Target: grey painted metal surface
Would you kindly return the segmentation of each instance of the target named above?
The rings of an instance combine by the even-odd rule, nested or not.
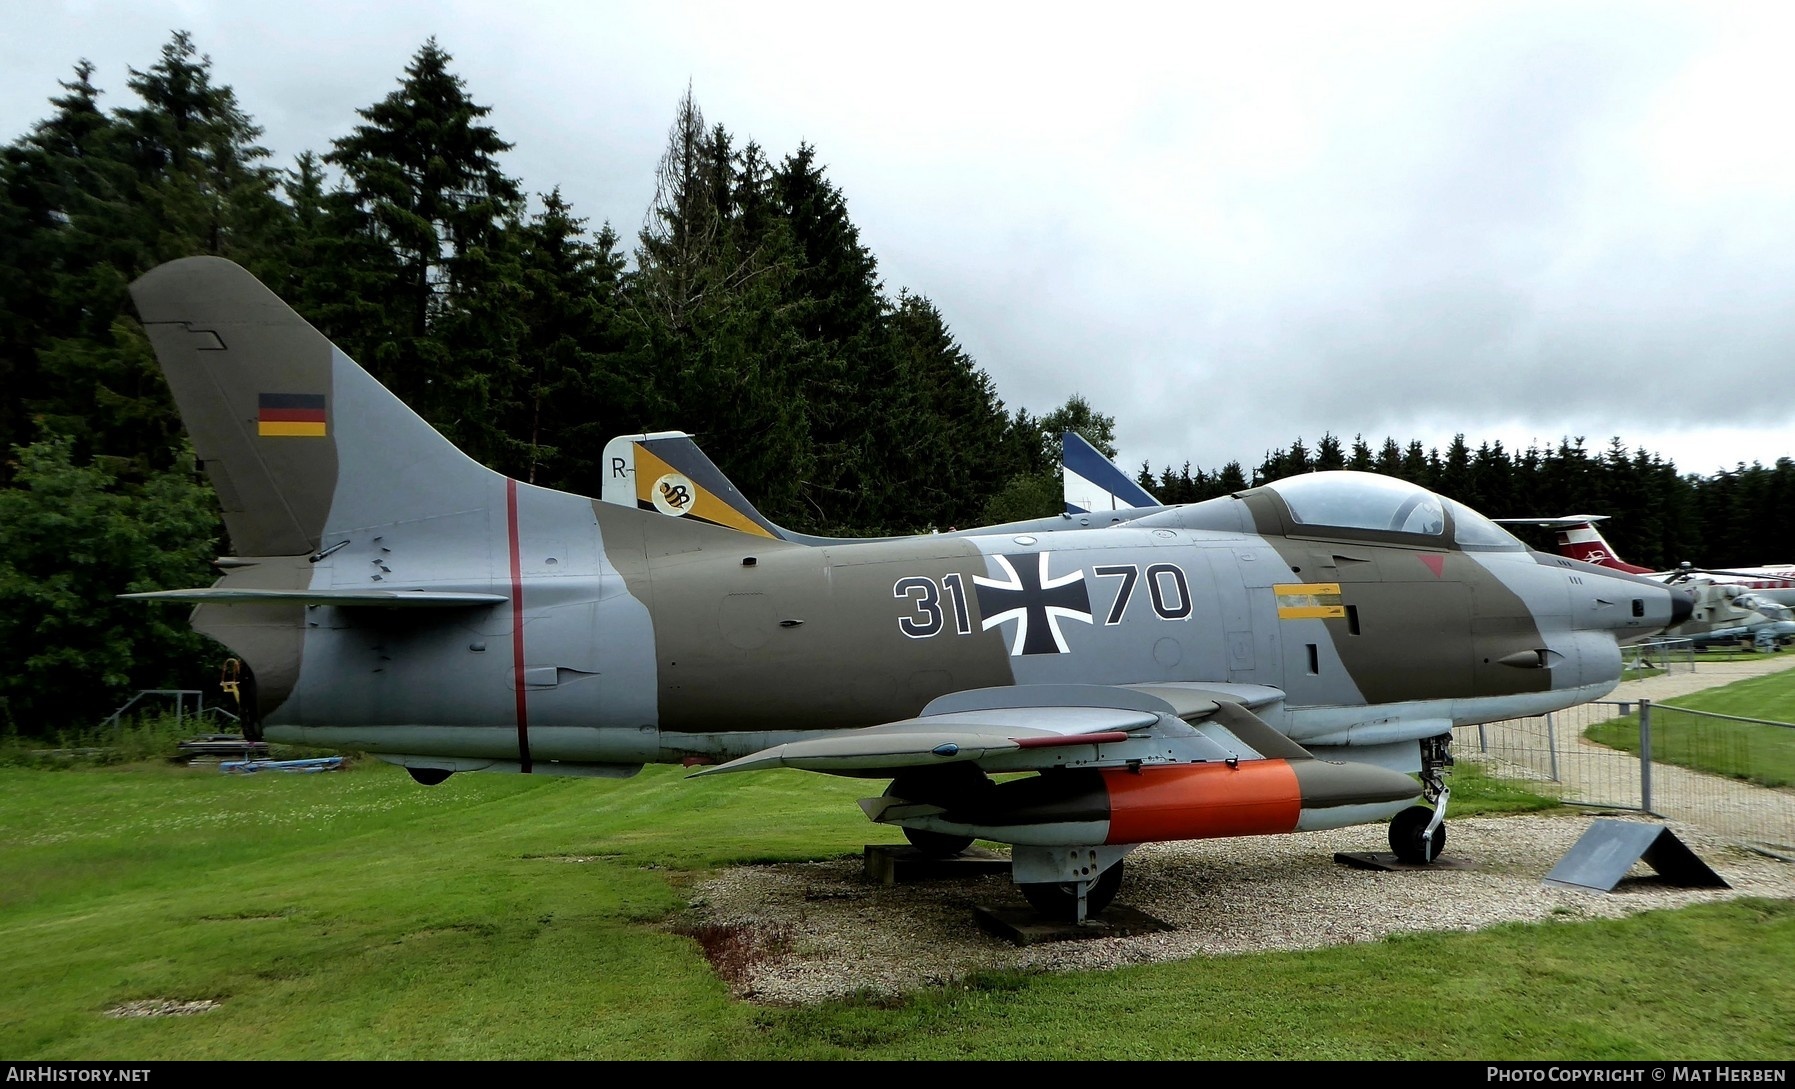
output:
[[[1047,901],[1064,892],[1078,918],[1112,892],[1122,856],[1144,841],[1300,831],[1387,820],[1399,855],[1439,824],[1418,801],[1441,802],[1454,727],[1564,709],[1607,694],[1620,678],[1621,650],[1686,617],[1691,598],[1660,583],[1529,550],[1480,514],[1410,483],[1359,472],[1318,473],[1102,524],[1037,523],[863,541],[799,537],[765,522],[691,449],[632,440],[633,482],[612,503],[513,481],[470,460],[245,271],[219,258],[187,258],[150,271],[131,290],[198,454],[219,493],[233,548],[215,585],[143,596],[195,603],[193,626],[232,648],[247,666],[256,724],[270,740],[374,753],[430,784],[460,770],[624,777],[653,761],[730,771],[784,766],[891,782],[861,808],[934,850],[981,838],[1016,845],[1019,880]]]
[[[1577,887],[1610,892],[1642,861],[1669,883],[1686,887],[1729,887],[1725,881],[1681,841],[1668,827],[1658,824],[1612,819],[1597,819],[1544,880],[1544,884],[1560,887]]]

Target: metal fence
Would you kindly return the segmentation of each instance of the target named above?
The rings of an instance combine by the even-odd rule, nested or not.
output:
[[[134,709],[141,713],[156,705],[166,707],[168,699],[173,701],[173,713],[177,721],[184,721],[190,717],[197,720],[210,716],[215,721],[222,719],[233,723],[239,721],[239,717],[219,705],[206,706],[204,701],[205,693],[201,690],[148,689],[139,691],[100,723],[101,727],[119,727]]]
[[[1687,638],[1650,640],[1623,648],[1623,666],[1628,674],[1636,676],[1657,673],[1694,673],[1696,666],[1696,649],[1692,640]]]
[[[1713,714],[1652,703],[1604,700],[1543,716],[1458,728],[1454,748],[1460,759],[1478,760],[1494,775],[1527,779],[1532,790],[1560,798],[1566,804],[1639,812],[1685,824],[1762,852],[1795,862],[1795,791],[1789,783],[1763,786],[1719,769],[1769,769],[1787,757],[1770,755],[1788,749],[1794,724]]]

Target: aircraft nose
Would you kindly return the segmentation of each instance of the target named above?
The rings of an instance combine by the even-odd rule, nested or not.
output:
[[[1684,622],[1692,615],[1695,605],[1695,600],[1692,594],[1687,591],[1674,588],[1671,592],[1672,600],[1672,616],[1670,626],[1674,627]]]

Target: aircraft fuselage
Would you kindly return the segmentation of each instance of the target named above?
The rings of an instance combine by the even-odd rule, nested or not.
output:
[[[468,538],[424,521],[333,532],[334,552],[309,565],[282,560],[233,569],[220,585],[267,585],[271,570],[316,590],[392,585],[502,594],[506,604],[464,609],[450,625],[439,615],[330,606],[201,606],[196,625],[242,652],[257,674],[267,736],[275,740],[479,761],[621,765],[672,760],[721,761],[819,730],[847,730],[908,717],[944,693],[1016,684],[1187,681],[1266,686],[1286,693],[1279,726],[1297,741],[1323,746],[1413,741],[1408,721],[1450,725],[1545,712],[1604,694],[1620,677],[1619,642],[1666,624],[1672,597],[1662,586],[1526,550],[1480,552],[1187,526],[1192,520],[1255,524],[1277,515],[1248,499],[1212,500],[1209,511],[1086,531],[920,537],[815,547],[768,540],[502,481],[507,493],[479,557],[488,577],[470,580]]]

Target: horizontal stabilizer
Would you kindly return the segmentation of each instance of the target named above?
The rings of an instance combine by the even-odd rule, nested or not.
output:
[[[1518,518],[1492,518],[1497,524],[1527,526],[1545,529],[1564,529],[1593,524],[1600,521],[1607,520],[1609,516],[1599,515],[1575,515],[1562,517]]]
[[[505,603],[510,599],[504,595],[483,593],[382,589],[338,590],[302,590],[240,589],[214,587],[117,595],[125,599],[212,604],[299,604],[347,607],[442,608],[487,606]]]

